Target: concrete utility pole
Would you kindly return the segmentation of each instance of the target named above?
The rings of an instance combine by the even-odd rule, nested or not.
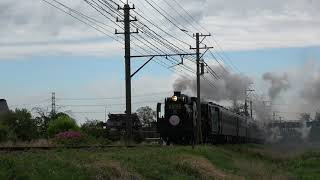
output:
[[[248,101],[247,103],[248,99],[248,92],[252,92],[255,90],[251,89],[246,89],[245,94],[245,116],[249,116],[248,109]],[[250,101],[251,109],[252,107],[252,102]],[[251,110],[251,115],[252,113],[252,108]]]
[[[117,17],[117,22],[123,22],[124,24],[124,32],[120,32],[115,31],[115,34],[124,34],[125,40],[125,65],[126,97],[126,119],[127,117],[126,124],[126,142],[128,146],[130,144],[129,143],[132,138],[132,131],[131,100],[131,78],[132,78],[144,67],[151,61],[156,57],[164,57],[179,56],[182,58],[182,62],[176,65],[184,64],[183,63],[183,57],[189,55],[195,55],[195,53],[183,53],[169,54],[165,54],[139,55],[131,56],[130,48],[130,35],[133,33],[138,33],[138,29],[135,30],[137,31],[131,32],[130,26],[130,22],[138,20],[135,16],[134,19],[130,19],[130,11],[131,9],[135,9],[134,5],[130,7],[127,0],[127,2],[123,8],[119,7],[118,6],[118,10],[123,10],[124,12],[124,19],[120,21]],[[142,58],[144,57],[149,57],[149,60],[148,60],[140,67],[131,74],[131,58]]]
[[[105,122],[107,122],[107,106],[105,106]]]
[[[52,96],[51,101],[52,99],[52,104],[51,115],[55,115],[56,113],[56,103],[55,92],[52,92]]]
[[[253,103],[251,99],[250,101],[250,116],[252,120],[253,118]]]
[[[248,108],[248,102],[247,104],[248,98],[248,92],[250,92],[254,91],[254,90],[246,88],[245,91],[245,108],[244,106],[245,110],[245,119],[247,128],[246,129],[246,137],[248,137],[248,115],[249,117]]]
[[[197,71],[196,70],[197,76],[197,137],[196,142],[197,144],[202,142],[202,138],[201,123],[201,102],[200,97],[201,99],[200,93],[201,89],[200,88],[200,54],[200,46],[199,37],[199,33],[196,33],[196,51]]]
[[[202,143],[202,131],[201,126],[202,128],[201,121],[201,95],[200,91],[201,91],[200,87],[201,85],[200,80],[200,76],[203,75],[204,71],[203,68],[204,68],[203,64],[205,63],[201,60],[202,55],[200,58],[200,49],[205,49],[207,50],[213,47],[208,47],[206,46],[201,48],[200,45],[207,36],[212,36],[209,34],[210,35],[205,35],[197,33],[193,36],[196,38],[196,48],[189,48],[196,50],[196,61],[197,69],[196,67],[197,81],[197,113],[196,132],[196,144]],[[204,37],[203,38],[200,42],[200,37]],[[201,72],[200,70],[201,67]]]
[[[134,21],[138,21],[137,20],[136,18],[132,20],[130,18],[130,10],[135,8],[134,7],[134,6],[131,8],[128,3],[128,0],[127,2],[123,8],[118,7],[119,10],[123,10],[124,12],[124,19],[122,20],[117,19],[117,22],[124,22],[124,32],[120,33],[117,32],[117,30],[116,30],[116,34],[124,34],[125,40],[125,78],[126,98],[126,119],[127,117],[126,124],[126,141],[128,146],[130,141],[132,136],[132,118],[131,114],[132,109],[131,104],[131,54],[130,49],[131,51],[130,38],[130,34],[133,33],[138,33],[138,31],[132,32],[130,30],[130,22]]]

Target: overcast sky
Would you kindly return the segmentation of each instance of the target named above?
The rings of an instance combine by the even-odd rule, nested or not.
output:
[[[0,80],[1,84],[0,95],[7,99],[11,107],[20,107],[24,104],[29,104],[28,109],[40,101],[44,102],[44,107],[49,106],[49,101],[42,101],[48,99],[52,91],[56,91],[58,97],[72,98],[83,97],[111,97],[124,95],[123,45],[50,6],[41,0],[0,0],[0,68]],[[142,14],[160,27],[169,31],[177,38],[185,40],[187,44],[194,45],[194,41],[168,21],[150,6],[148,2],[162,8],[177,21],[176,25],[188,31],[188,34],[199,32],[213,34],[206,43],[214,46],[217,51],[221,53],[221,48],[217,48],[216,41],[230,58],[231,63],[240,71],[258,80],[264,72],[272,72],[287,71],[298,68],[312,59],[318,67],[319,56],[320,28],[320,1],[314,0],[271,0],[267,1],[255,0],[155,0],[135,0],[129,2],[136,4],[136,11]],[[136,101],[160,101],[165,96],[170,95],[175,76],[169,71],[155,63],[151,63],[138,76],[133,79],[133,93],[138,94],[165,92],[157,97],[146,97]],[[114,29],[119,29],[119,27],[99,14],[82,0],[60,0],[65,4],[89,16],[104,22],[109,26],[110,36],[121,40],[121,36],[114,35]],[[112,102],[61,102],[61,104],[116,104],[113,100]],[[68,109],[74,111],[89,111],[102,112],[105,108],[79,109]],[[188,50],[188,46],[176,42],[170,36],[162,35],[182,48]],[[84,114],[81,118],[87,117],[103,119],[104,115]],[[107,109],[116,112],[123,111],[123,107],[116,105],[116,107]],[[137,67],[144,61],[136,60],[133,66]],[[138,104],[134,107],[147,104],[155,106],[155,103]],[[138,20],[145,23],[144,19],[138,17]],[[123,104],[124,99],[116,100]],[[114,0],[120,4],[119,0]]]

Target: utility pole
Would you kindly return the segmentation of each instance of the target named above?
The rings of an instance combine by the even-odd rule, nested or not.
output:
[[[52,99],[52,105],[51,114],[53,117],[56,113],[56,103],[55,92],[52,92],[52,96],[51,101]]]
[[[200,80],[200,76],[204,74],[203,67],[205,67],[201,64],[204,64],[202,60],[201,59],[202,56],[200,56],[200,49],[205,49],[207,50],[213,47],[207,47],[205,44],[205,47],[200,47],[200,45],[207,36],[212,36],[209,34],[210,35],[205,35],[197,33],[193,36],[196,38],[196,48],[191,48],[190,46],[190,49],[192,49],[196,50],[196,64],[197,86],[197,113],[196,132],[196,144],[202,143],[202,131],[201,126],[202,128],[201,121],[201,95],[200,91],[201,91],[200,87],[201,85]],[[200,42],[200,37],[204,37],[203,38]],[[201,72],[200,70],[201,67]]]
[[[124,19],[120,21],[117,17],[117,22],[123,22],[124,24],[124,32],[121,33],[115,32],[117,34],[124,34],[125,40],[125,79],[126,99],[126,142],[128,146],[132,138],[132,128],[131,105],[131,54],[130,50],[131,50],[130,38],[130,34],[133,33],[138,33],[138,30],[134,31],[136,32],[131,32],[130,26],[130,22],[138,20],[135,17],[132,21],[132,19],[130,19],[130,10],[135,8],[134,7],[134,6],[131,8],[128,3],[128,0],[127,2],[123,8],[119,7],[118,6],[118,10],[123,10],[124,12]]]
[[[246,89],[245,94],[245,116],[249,116],[248,109],[248,101],[247,103],[248,99],[248,92],[252,92],[255,90],[251,89]],[[252,113],[252,101],[250,101],[251,109],[251,115]]]
[[[118,23],[119,22],[123,22],[124,24],[124,32],[119,32],[115,29],[115,34],[124,34],[125,40],[125,74],[126,102],[126,140],[127,146],[129,145],[130,141],[132,138],[132,126],[131,105],[131,79],[144,67],[152,60],[156,57],[164,57],[179,56],[182,58],[182,62],[176,65],[184,64],[183,63],[183,57],[189,55],[195,55],[195,53],[187,53],[165,54],[161,54],[141,55],[137,55],[131,56],[130,48],[131,50],[130,41],[130,35],[133,33],[138,33],[138,29],[135,30],[137,31],[131,32],[130,25],[131,21],[137,21],[136,17],[133,18],[135,19],[130,19],[130,10],[135,8],[133,4],[133,8],[129,6],[128,0],[126,2],[126,3],[122,9],[119,5],[117,10],[123,10],[124,12],[124,16],[123,20],[116,19]],[[144,57],[149,57],[149,60],[148,60],[140,67],[131,74],[131,58],[142,58]]]
[[[247,126],[246,131],[246,137],[248,137],[248,114],[249,116],[248,109],[248,102],[247,104],[248,98],[248,92],[251,92],[255,90],[246,88],[245,91],[245,108],[244,106],[245,110],[245,114],[246,128]]]
[[[105,106],[105,122],[107,122],[107,106]]]
[[[200,88],[200,54],[200,46],[199,37],[199,33],[196,33],[196,54],[197,71],[196,69],[197,77],[197,125],[196,123],[197,129],[197,136],[196,143],[198,144],[202,142],[202,138],[201,123],[201,102],[200,97],[201,99],[200,93],[201,89]]]
[[[253,103],[251,99],[250,101],[250,116],[252,120],[253,118]]]

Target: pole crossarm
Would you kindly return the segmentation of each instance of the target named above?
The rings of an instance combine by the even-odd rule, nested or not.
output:
[[[184,60],[182,56],[181,57],[181,62],[180,62],[177,64],[173,65],[167,68],[170,68],[168,69],[175,67],[176,66],[183,65],[184,64]]]
[[[213,48],[214,47],[209,47],[204,51],[206,52],[203,52],[200,58],[201,60],[205,54],[206,54],[208,50]]]
[[[148,57],[162,57],[177,56],[185,56],[192,55],[196,55],[196,53],[179,53],[175,54],[169,54],[155,55],[141,55],[131,56],[131,58],[135,58]]]
[[[211,49],[215,47],[207,47],[206,45],[203,47],[199,47],[199,49]],[[190,45],[190,49],[193,50],[197,50],[197,48],[192,48]]]
[[[210,32],[209,34],[204,34],[200,33],[202,34],[198,34],[199,37],[203,37],[201,41],[199,41],[199,44],[203,44],[202,43],[206,37],[211,36]],[[197,35],[197,34],[193,34],[193,37],[196,37]]]
[[[127,34],[124,32],[118,32],[117,28],[115,31],[115,33],[116,35],[121,34]],[[139,33],[138,29],[135,30],[137,31],[132,31],[128,33],[130,34],[135,34]]]
[[[137,73],[146,65],[156,56],[153,56],[139,68],[129,77],[131,78]]]

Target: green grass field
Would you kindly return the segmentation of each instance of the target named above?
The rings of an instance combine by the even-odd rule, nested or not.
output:
[[[198,146],[194,150],[190,147],[175,146],[123,148],[80,150],[64,149],[45,151],[7,152],[0,152],[0,179],[30,179],[34,180],[53,179],[167,179],[264,179],[320,179],[320,151],[315,150],[311,151],[302,150],[289,153],[285,150],[278,150],[273,147],[254,145],[227,145],[223,146]]]

